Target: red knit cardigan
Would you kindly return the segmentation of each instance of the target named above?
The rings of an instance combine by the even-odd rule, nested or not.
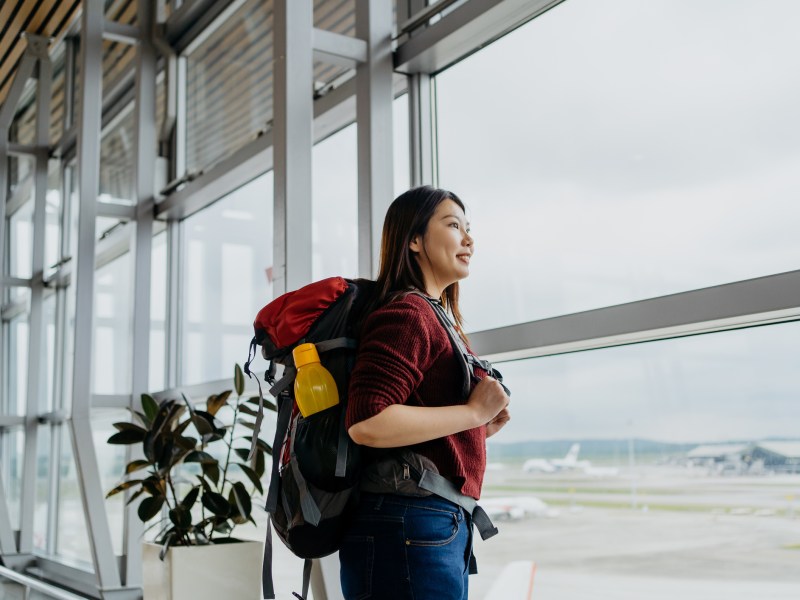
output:
[[[376,415],[389,405],[400,404],[419,406],[443,406],[466,403],[466,398],[461,398],[463,375],[449,337],[428,302],[414,293],[393,301],[373,312],[364,324],[356,365],[351,375],[348,398],[347,427]],[[463,494],[479,500],[486,463],[486,426],[472,429],[412,446],[412,450],[431,459],[441,474],[460,486]],[[478,369],[476,375],[481,378],[487,374]]]

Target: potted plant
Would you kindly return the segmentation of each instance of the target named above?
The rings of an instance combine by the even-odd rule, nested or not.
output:
[[[150,395],[141,396],[142,412],[131,410],[135,421],[115,423],[116,433],[107,440],[111,444],[140,444],[143,458],[131,461],[125,468],[125,480],[108,492],[106,498],[129,489],[134,490],[127,504],[143,497],[138,506],[138,517],[152,529],[156,527],[155,544],[145,543],[143,559],[145,598],[218,598],[221,592],[233,597],[258,597],[262,543],[241,541],[231,536],[236,527],[249,521],[255,523],[252,514],[254,494],[264,494],[261,480],[265,473],[266,457],[273,449],[264,441],[257,438],[254,456],[248,461],[259,397],[244,399],[244,374],[237,363],[234,374],[235,399],[230,389],[209,397],[201,411],[184,395],[180,398],[165,398],[158,402]],[[275,405],[264,400],[264,406],[274,411]],[[241,570],[241,576],[231,569]]]

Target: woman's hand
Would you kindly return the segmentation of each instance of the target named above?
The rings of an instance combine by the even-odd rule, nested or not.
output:
[[[478,424],[490,424],[505,410],[507,414],[507,407],[510,400],[503,389],[502,385],[494,378],[487,376],[477,384],[468,398],[467,405],[474,413]]]
[[[494,419],[487,424],[486,433],[487,438],[495,434],[507,424],[511,418],[508,408],[504,408]]]

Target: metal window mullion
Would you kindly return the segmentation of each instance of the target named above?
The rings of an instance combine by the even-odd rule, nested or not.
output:
[[[10,518],[10,514],[8,509],[7,498],[3,481],[0,475],[0,556],[5,560],[17,553],[17,546],[14,537],[14,529]],[[0,448],[7,443],[6,435],[0,435]],[[6,456],[5,451],[2,456]],[[0,467],[5,467],[5,465],[0,465]]]
[[[149,367],[150,345],[152,247],[153,240],[155,159],[157,155],[157,141],[155,99],[156,95],[157,57],[152,37],[155,16],[152,2],[138,2],[137,18],[142,34],[137,48],[135,105],[136,191],[137,209],[135,239],[132,332],[132,394],[129,405],[131,409],[139,409],[139,396],[149,391]],[[142,561],[141,540],[143,532],[143,525],[136,512],[138,504],[126,505],[132,493],[128,490],[125,494],[126,506],[124,510],[123,542],[124,564],[124,584],[128,587],[140,587],[142,583]],[[126,449],[126,462],[144,457],[141,448],[128,445]]]
[[[184,305],[182,299],[184,295],[183,282],[181,278],[182,242],[183,223],[174,219],[167,222],[167,281],[166,288],[167,300],[165,329],[166,333],[166,362],[165,387],[170,388],[177,387],[182,376],[179,358],[180,354],[182,330],[180,320],[182,313],[180,307]]]
[[[83,4],[80,52],[81,78],[81,108],[78,120],[78,149],[77,156],[79,207],[78,245],[75,275],[76,297],[72,397],[71,437],[95,572],[100,590],[120,588],[120,574],[111,539],[90,420],[94,296],[96,207],[99,184],[99,155],[102,100],[102,33],[104,21],[104,0],[85,0]]]
[[[38,58],[38,82],[37,87],[35,144],[37,148],[34,178],[33,243],[32,259],[31,300],[29,319],[28,363],[26,392],[25,437],[22,484],[20,503],[20,522],[19,553],[24,555],[31,554],[33,549],[33,527],[36,498],[38,419],[44,374],[41,357],[46,356],[43,306],[44,298],[44,265],[46,222],[46,201],[48,174],[48,153],[50,105],[51,101],[52,65],[47,52],[48,39],[30,35],[28,39],[28,50]]]
[[[312,275],[312,242],[311,235],[312,201],[311,169],[312,165],[313,115],[312,83],[313,79],[313,2],[309,0],[276,0],[274,7],[274,79],[275,85],[273,98],[274,132],[274,272],[273,289],[276,296],[310,282]]]
[[[356,36],[366,41],[368,49],[368,60],[356,68],[356,106],[358,173],[358,224],[359,276],[373,278],[377,273],[381,234],[384,216],[393,196],[393,116],[392,112],[393,90],[393,68],[391,43],[393,19],[391,0],[375,0],[371,2],[360,2],[356,4]]]
[[[412,186],[419,186],[425,184],[434,185],[433,120],[431,90],[431,76],[422,72],[408,76],[409,98],[409,117],[410,161],[411,182]]]
[[[176,60],[175,78],[175,126],[173,152],[173,171],[169,180],[182,176],[186,171],[187,147],[186,143],[187,125],[187,77],[188,61],[185,56],[178,56]]]
[[[13,82],[0,109],[0,268],[5,275],[6,271],[8,256],[6,256],[7,242],[5,234],[6,228],[6,220],[12,213],[7,210],[7,197],[9,182],[7,174],[9,166],[8,159],[9,144],[8,140],[9,132],[19,100],[24,90],[27,80],[33,75],[37,59],[31,52],[25,52],[16,71]]]
[[[474,350],[492,360],[513,360],[609,347],[789,321],[800,320],[800,270],[747,280],[535,321],[471,333],[470,338]]]
[[[70,130],[73,124],[74,89],[75,69],[75,37],[69,36],[64,39],[65,47],[64,70],[63,105],[63,112],[62,116],[63,130],[62,140]]]

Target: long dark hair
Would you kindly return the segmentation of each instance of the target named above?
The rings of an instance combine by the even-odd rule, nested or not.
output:
[[[383,226],[380,256],[380,268],[371,305],[372,309],[381,307],[396,298],[414,290],[426,292],[422,271],[409,245],[415,236],[424,237],[429,222],[439,205],[446,200],[453,200],[462,210],[466,210],[463,203],[453,192],[425,185],[410,189],[396,198],[388,208]],[[462,318],[459,308],[459,283],[455,282],[443,290],[440,300],[443,306],[452,316],[458,331],[464,337],[462,326]]]

